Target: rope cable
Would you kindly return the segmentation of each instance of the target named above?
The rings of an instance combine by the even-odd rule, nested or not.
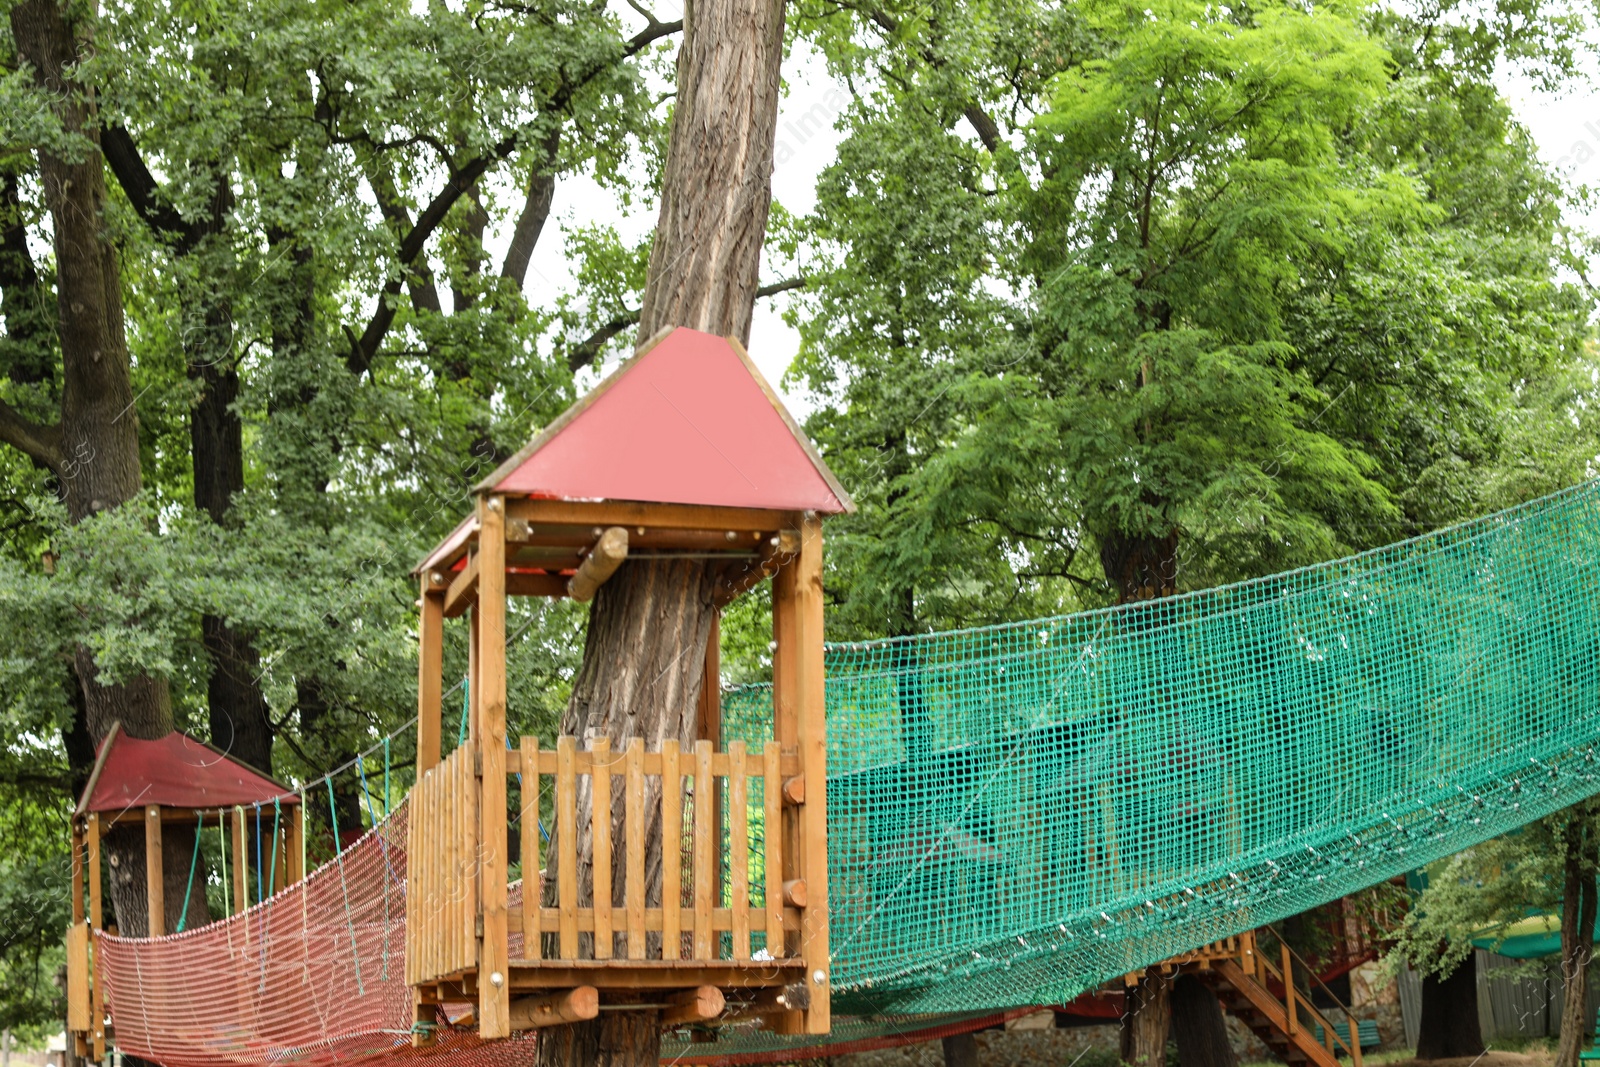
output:
[[[176,929],[176,933],[182,933],[185,929],[187,913],[192,894],[203,827],[204,810],[197,812],[197,821],[195,831],[195,842],[185,890],[184,903]]]

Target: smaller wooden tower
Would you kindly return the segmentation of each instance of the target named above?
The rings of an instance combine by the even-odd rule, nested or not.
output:
[[[516,1030],[593,1018],[602,1006],[657,1005],[668,1025],[761,1018],[783,1033],[826,1033],[829,1028],[828,902],[823,661],[822,519],[854,506],[737,341],[682,328],[662,333],[476,487],[477,509],[421,562],[418,776],[409,807],[406,979],[415,994],[420,1032],[436,1020],[436,1005],[473,1001],[480,1037],[504,1037]],[[774,636],[773,739],[758,749],[721,740],[716,636],[709,645],[698,735],[691,750],[669,741],[657,752],[564,736],[548,749],[535,738],[506,738],[506,596],[590,597],[626,560],[656,554],[705,557],[723,572],[722,603],[771,580]],[[469,704],[465,742],[441,759],[443,620],[470,615]],[[660,777],[663,885],[659,899],[646,896],[645,831],[658,813],[643,810],[649,777]],[[515,774],[528,801],[517,819],[524,882],[508,887],[508,777]],[[555,825],[555,905],[543,907],[541,814]],[[579,904],[575,842],[582,832],[595,837],[592,899]],[[595,809],[589,826],[579,826],[578,780],[589,775]],[[613,817],[620,816],[623,864],[613,871]],[[611,780],[624,777],[624,812],[611,812]]]
[[[72,819],[72,922],[67,935],[68,1028],[76,1038],[78,1055],[105,1058],[105,1008],[101,986],[94,980],[97,939],[103,929],[102,838],[113,826],[135,824],[144,827],[149,937],[181,932],[188,914],[186,900],[175,930],[167,930],[167,904],[164,891],[163,826],[194,823],[197,834],[207,826],[228,827],[232,842],[232,872],[223,871],[224,883],[232,882],[231,901],[235,914],[249,906],[250,833],[257,832],[257,897],[263,897],[304,877],[304,820],[299,797],[289,788],[221,751],[178,731],[154,740],[133,739],[114,723],[100,749]],[[198,847],[190,861],[190,878],[205,881],[207,872],[197,867]]]

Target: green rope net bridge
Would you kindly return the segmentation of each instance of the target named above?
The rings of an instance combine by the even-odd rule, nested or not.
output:
[[[1600,792],[1600,483],[1593,482],[1515,509],[1348,559],[1187,596],[1035,622],[828,648],[830,908],[836,1010],[888,1017],[1060,1003],[1113,977],[1361,890]],[[405,878],[403,809],[334,863],[237,918],[159,941],[108,940],[102,964],[121,1046],[172,1064],[408,1056],[408,1001],[392,956]],[[763,741],[771,698],[756,687],[726,695],[724,738]],[[485,1044],[462,1034],[426,1054],[477,1063],[526,1059],[524,1040]],[[173,986],[223,971],[239,997]],[[284,1004],[309,1003],[298,1023],[322,1021],[308,1038]],[[708,1053],[766,1039],[752,1034],[701,1047]]]

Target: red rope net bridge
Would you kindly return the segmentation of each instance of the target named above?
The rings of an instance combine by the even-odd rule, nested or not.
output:
[[[488,1044],[440,1019],[435,1044],[425,1049],[412,1048],[412,999],[404,978],[406,863],[406,814],[405,807],[304,879],[239,914],[187,932],[148,940],[101,935],[98,968],[119,1049],[171,1067],[213,1067],[218,1064],[296,1063],[310,1066],[420,1055],[442,1064],[528,1063],[533,1056],[533,1032]]]

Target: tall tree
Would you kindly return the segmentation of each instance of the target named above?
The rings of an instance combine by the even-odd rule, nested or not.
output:
[[[678,55],[675,106],[662,181],[660,214],[652,246],[639,325],[641,341],[668,326],[684,326],[748,340],[769,206],[784,24],[784,0],[693,0],[685,5],[683,42]],[[652,749],[669,739],[692,743],[708,638],[714,616],[715,576],[702,560],[629,561],[601,588],[591,607],[582,663],[562,725],[563,734],[609,737],[619,749],[638,736]],[[550,1067],[653,1066],[660,1056],[657,1012],[606,1012],[600,1019],[559,1028],[540,1044],[540,1062]],[[659,901],[662,836],[659,824],[650,832],[648,898]],[[579,841],[580,900],[592,892],[592,837]],[[612,840],[624,841],[619,823]]]
[[[51,472],[71,522],[81,523],[118,508],[140,493],[142,480],[138,417],[124,326],[120,262],[112,238],[93,99],[75,77],[91,34],[73,18],[81,12],[49,0],[26,0],[10,10],[10,25],[19,58],[31,69],[35,85],[52,99],[58,131],[56,144],[38,149],[38,171],[53,227],[61,372],[59,412],[53,424],[34,423],[0,400],[0,438]],[[96,744],[118,723],[133,737],[159,738],[173,729],[171,702],[165,678],[139,671],[117,679],[103,678],[92,649],[79,644],[72,663],[83,691],[86,725]],[[120,930],[137,936],[148,929],[143,833],[121,826],[107,836],[111,896]],[[180,859],[192,849],[192,829],[164,834],[167,923],[171,929],[186,903],[197,916],[206,914],[203,891],[187,902]]]

